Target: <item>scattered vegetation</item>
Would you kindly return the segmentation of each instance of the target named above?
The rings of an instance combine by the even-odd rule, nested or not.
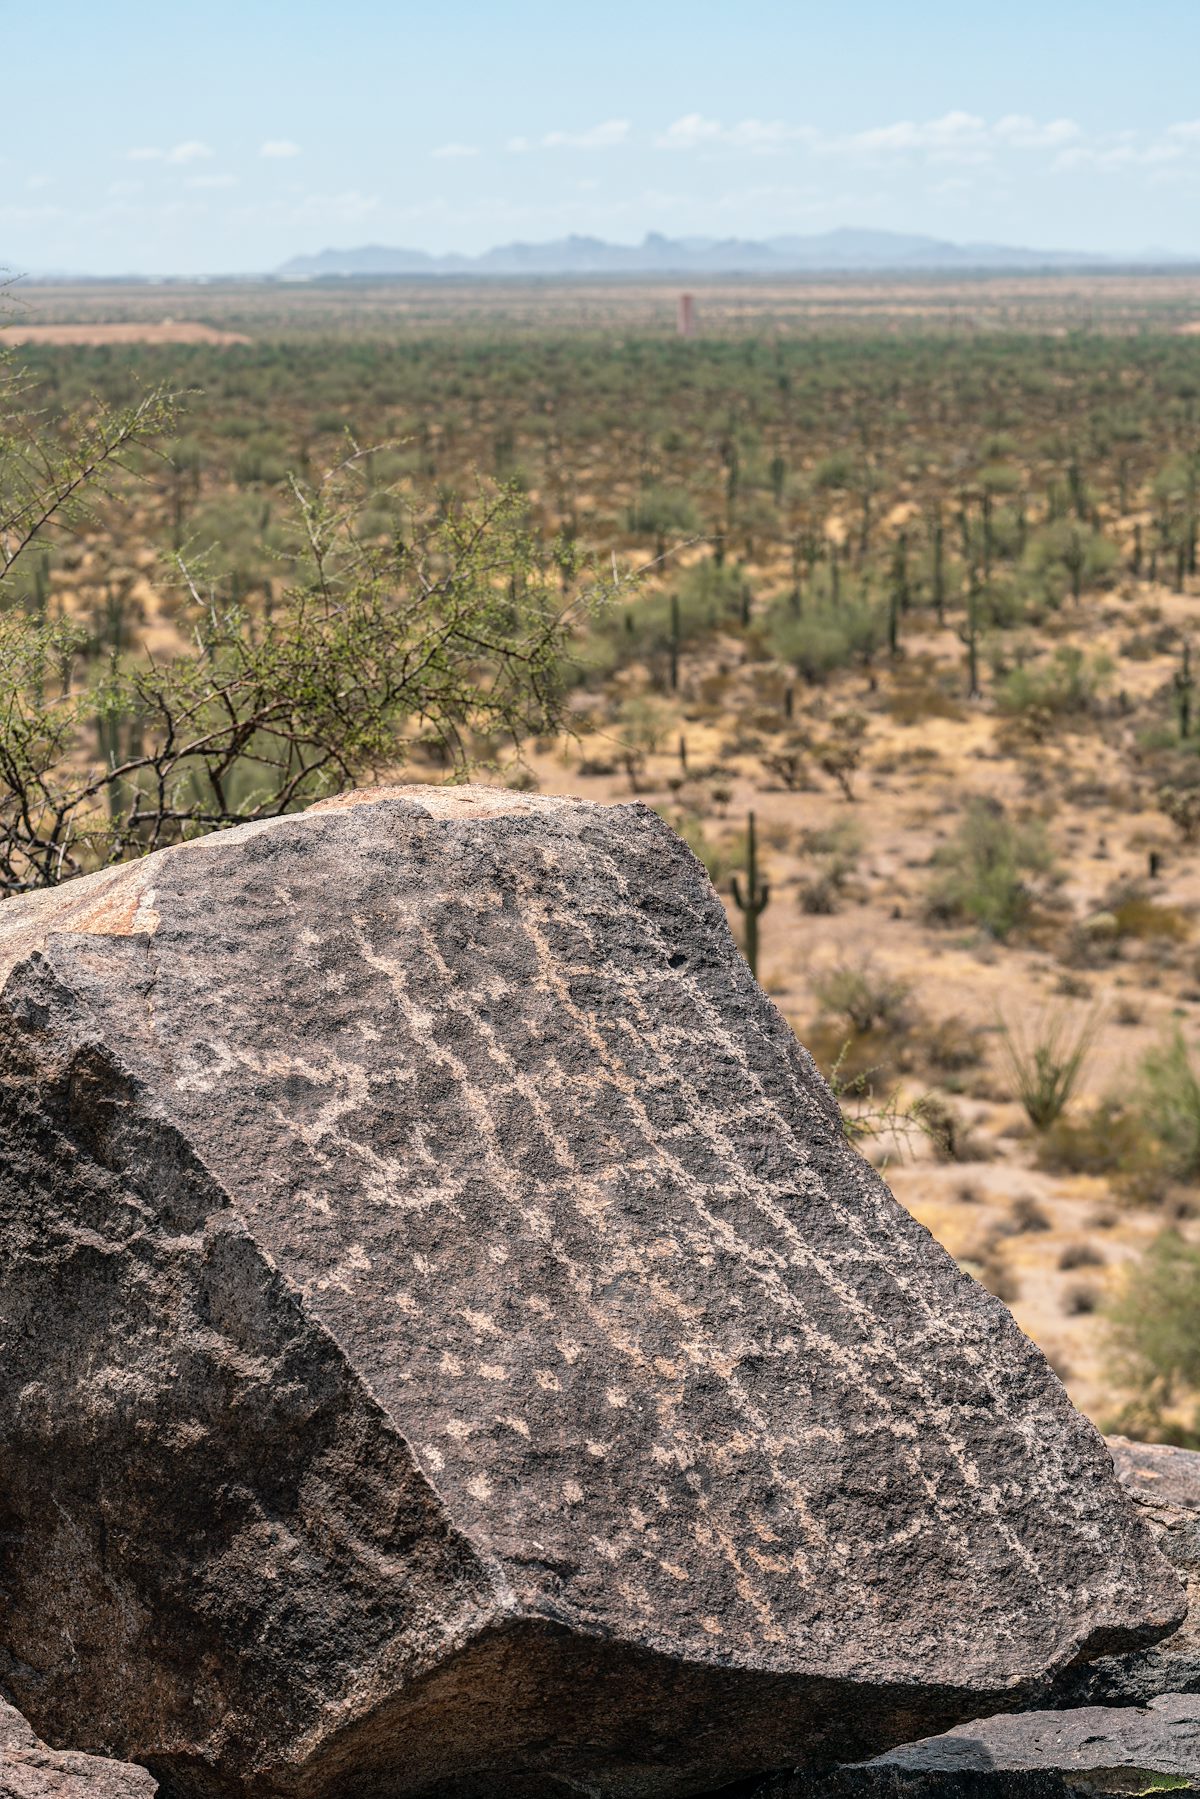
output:
[[[1020,1097],[1032,1131],[1017,1157],[1109,1184],[1093,1210],[1120,1261],[1132,1199],[1185,1208],[1200,1158],[1190,1007],[1200,1002],[1187,853],[1200,836],[1200,710],[1187,604],[1197,596],[1197,357],[1183,300],[1045,296],[968,314],[946,288],[910,317],[879,316],[877,292],[826,317],[774,295],[787,327],[764,333],[760,307],[736,307],[681,344],[656,299],[507,295],[501,305],[474,286],[403,290],[405,331],[394,330],[397,290],[344,294],[316,283],[302,294],[205,289],[204,311],[247,335],[240,347],[28,349],[19,384],[10,358],[0,434],[1,877],[10,892],[405,766],[435,781],[481,766],[493,780],[558,789],[559,725],[579,732],[568,758],[583,793],[644,797],[680,828],[716,882],[755,963],[762,938],[772,982],[877,1158],[919,1132],[922,1156],[973,1161],[996,1151],[995,1105]],[[1083,1108],[1080,1027],[1032,1027],[1019,1047],[979,1023],[1010,967],[1062,997],[1103,1000],[1122,1045],[1175,1011],[1188,1035],[1165,1036],[1119,1092]],[[1022,1236],[1022,1279],[1040,1241],[996,1170],[975,1191],[982,1279],[1017,1304],[1010,1248]],[[1100,1333],[1083,1245],[1063,1247],[1057,1218],[1039,1244],[1081,1339]],[[327,575],[314,562],[305,510],[326,515]],[[915,938],[922,975],[898,979]],[[817,943],[816,1016],[804,1014]],[[594,570],[642,568],[637,582]],[[167,303],[129,291],[131,309]],[[185,394],[173,418],[162,389]]]

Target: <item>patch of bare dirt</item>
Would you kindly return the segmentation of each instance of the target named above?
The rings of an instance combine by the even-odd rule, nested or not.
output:
[[[199,322],[166,319],[158,322],[21,325],[6,330],[2,341],[12,344],[40,344],[97,347],[112,344],[147,344],[160,345],[201,344],[220,347],[248,344],[251,340],[242,334],[218,329]]]

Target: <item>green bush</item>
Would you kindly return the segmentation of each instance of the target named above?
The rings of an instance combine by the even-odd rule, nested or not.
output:
[[[765,636],[768,647],[778,659],[791,665],[804,680],[818,685],[836,671],[858,662],[868,664],[886,640],[887,626],[885,609],[862,600],[848,600],[837,608],[825,607],[798,615],[785,604],[777,605],[768,617]]]
[[[1160,1234],[1127,1273],[1122,1291],[1108,1309],[1112,1367],[1119,1382],[1133,1389],[1134,1396],[1112,1423],[1129,1433],[1155,1440],[1169,1440],[1193,1447],[1200,1445],[1200,1408],[1190,1429],[1164,1415],[1183,1395],[1200,1389],[1200,1248],[1173,1229]]]
[[[973,924],[1001,941],[1029,919],[1035,895],[1028,876],[1050,874],[1054,861],[1040,825],[1012,821],[999,802],[978,797],[971,800],[957,833],[933,858],[938,871],[928,893],[928,913],[935,921]]]
[[[1085,714],[1092,709],[1101,689],[1111,674],[1111,664],[1103,657],[1088,659],[1080,649],[1063,645],[1044,663],[1036,667],[1019,667],[1011,670],[996,689],[996,704],[1002,713],[1018,717],[1033,712],[1044,712],[1060,718]]]
[[[691,538],[698,534],[700,527],[699,515],[692,499],[686,493],[654,486],[642,490],[628,510],[626,522],[630,533],[654,538],[656,555],[660,560],[665,553],[668,537]]]
[[[1179,1027],[1166,1042],[1148,1051],[1141,1060],[1133,1094],[1134,1109],[1159,1147],[1161,1163],[1168,1176],[1181,1181],[1194,1181],[1200,1174],[1200,1083]]]
[[[859,1035],[878,1029],[895,1032],[906,1028],[909,1022],[909,984],[880,972],[869,960],[857,965],[845,963],[836,965],[814,981],[814,992],[828,1015],[845,1021]]]
[[[1028,568],[1041,580],[1050,596],[1060,599],[1068,591],[1077,602],[1085,586],[1096,586],[1107,582],[1118,560],[1117,547],[1100,534],[1073,520],[1061,519],[1036,533],[1030,541],[1026,558]]]

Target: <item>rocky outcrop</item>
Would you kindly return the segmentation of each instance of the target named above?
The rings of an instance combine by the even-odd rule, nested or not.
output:
[[[1184,1623],[1162,1643],[1120,1655],[1106,1656],[1067,1672],[1052,1684],[1054,1703],[1074,1705],[1144,1704],[1161,1694],[1200,1694],[1200,1453],[1165,1445],[1136,1443],[1115,1436],[1107,1440],[1119,1477],[1164,1553],[1186,1585],[1189,1609]]]
[[[1115,1479],[1107,1450],[1002,1305],[966,1278],[846,1142],[832,1096],[738,955],[704,872],[654,813],[472,789],[385,791],[199,841],[0,908],[0,1674],[42,1734],[147,1762],[171,1795],[392,1799],[404,1794],[688,1795],[773,1767],[830,1766],[1004,1705],[1072,1660],[1155,1640],[1181,1616],[1179,1587]]]
[[[144,1769],[87,1755],[53,1750],[41,1742],[20,1713],[0,1699],[0,1799],[153,1799],[158,1785]]]
[[[1200,1696],[1170,1695],[1154,1699],[1148,1707],[1094,1707],[993,1717],[894,1750],[864,1766],[845,1768],[818,1780],[802,1776],[763,1784],[746,1799],[927,1799],[1063,1799],[1077,1795],[1157,1793],[1200,1790]]]

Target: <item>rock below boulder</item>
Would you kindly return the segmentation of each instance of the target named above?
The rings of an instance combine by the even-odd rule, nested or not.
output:
[[[704,872],[655,813],[474,789],[386,790],[198,841],[0,908],[0,1592],[0,1673],[43,1734],[147,1761],[171,1795],[301,1795],[306,1799],[478,1793],[689,1795],[775,1766],[830,1766],[1001,1706],[1073,1659],[1155,1640],[1182,1615],[1180,1589],[1114,1477],[1109,1453],[1002,1305],[966,1278],[846,1142],[832,1095],[744,965]]]
[[[0,1799],[153,1799],[158,1786],[146,1770],[84,1754],[51,1750],[41,1742],[20,1713],[0,1699]]]
[[[1116,1437],[1107,1439],[1120,1480],[1166,1555],[1186,1584],[1190,1612],[1180,1629],[1160,1644],[1120,1655],[1107,1656],[1071,1670],[1052,1684],[1054,1703],[1080,1705],[1143,1704],[1161,1693],[1200,1693],[1200,1453],[1165,1445],[1136,1443]]]
[[[957,1799],[1059,1799],[1063,1795],[1140,1794],[1197,1790],[1200,1779],[1200,1696],[1170,1695],[1154,1699],[1148,1708],[1093,1707],[992,1717],[892,1751],[864,1766],[842,1769],[817,1781],[804,1776],[761,1784],[752,1799]]]

